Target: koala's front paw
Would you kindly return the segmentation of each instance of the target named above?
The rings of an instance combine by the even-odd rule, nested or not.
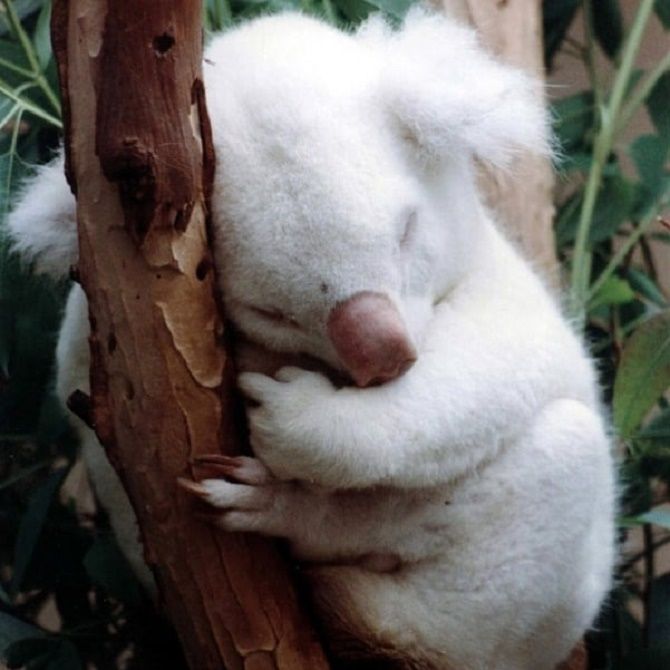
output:
[[[182,478],[178,479],[179,485],[186,491],[214,508],[214,511],[198,514],[200,518],[225,530],[243,532],[256,532],[282,535],[281,528],[282,515],[278,513],[281,506],[281,496],[286,484],[275,480],[267,468],[257,459],[240,456],[234,457],[213,455],[194,458],[194,464],[226,478],[209,478],[199,481]]]
[[[318,481],[320,456],[323,446],[323,433],[328,407],[336,393],[336,389],[324,375],[294,367],[285,367],[278,372],[275,379],[259,373],[242,373],[239,378],[239,387],[246,396],[259,405],[248,410],[251,444],[255,454],[268,466],[274,475],[282,479],[296,479]]]

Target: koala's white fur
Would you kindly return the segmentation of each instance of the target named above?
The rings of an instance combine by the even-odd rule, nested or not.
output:
[[[240,333],[240,388],[259,404],[248,412],[255,459],[240,460],[229,480],[209,480],[200,487],[210,502],[221,509],[221,527],[286,537],[310,579],[314,597],[337,647],[400,659],[407,667],[464,670],[549,670],[562,660],[592,621],[608,588],[613,560],[614,471],[592,365],[545,286],[494,226],[476,191],[471,158],[506,166],[521,148],[547,153],[546,118],[529,79],[487,56],[471,31],[446,18],[413,11],[397,33],[375,18],[354,34],[344,33],[295,13],[255,20],[214,39],[206,54],[205,77],[218,163],[214,197],[215,250],[227,311]],[[396,380],[375,388],[335,387],[326,375],[300,367],[284,368],[273,377],[252,370],[277,368],[276,360],[319,361],[336,370],[341,366],[326,333],[326,317],[334,305],[361,290],[387,294],[400,311],[419,353],[415,365]],[[9,222],[18,249],[34,259],[38,268],[61,275],[76,257],[73,200],[67,193],[60,162],[43,168],[23,192]],[[58,388],[61,395],[88,388],[85,297],[76,286],[69,299],[58,350]],[[123,544],[140,566],[129,505],[91,433],[83,428],[85,454]]]

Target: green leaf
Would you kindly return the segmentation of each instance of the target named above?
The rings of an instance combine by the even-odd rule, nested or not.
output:
[[[83,562],[87,572],[92,581],[103,588],[108,594],[124,603],[136,606],[142,601],[142,593],[135,576],[111,534],[97,537],[86,554]]]
[[[636,434],[636,439],[647,440],[651,440],[667,441],[670,447],[670,409],[666,408],[656,416],[644,427]]]
[[[589,234],[589,244],[593,245],[608,239],[613,236],[622,224],[629,218],[635,202],[636,186],[618,173],[604,179],[601,189],[597,197]],[[580,206],[574,206],[571,211],[559,214],[556,226],[556,238],[559,248],[575,240],[581,205],[581,193],[579,196]]]
[[[629,268],[626,272],[626,277],[634,291],[638,293],[642,297],[660,307],[668,307],[668,301],[654,280],[645,273],[635,268]]]
[[[670,71],[668,71],[657,81],[646,101],[647,108],[652,121],[660,136],[666,140],[670,139],[670,111],[669,107],[670,95]]]
[[[340,9],[347,19],[353,23],[356,24],[366,19],[369,15],[375,11],[375,6],[366,0],[334,0],[334,4]]]
[[[28,506],[21,519],[15,547],[15,557],[12,577],[9,590],[12,595],[16,595],[19,591],[26,571],[28,567],[52,502],[69,468],[61,468],[50,474],[44,483],[34,491],[29,500]]]
[[[15,617],[8,613],[0,611],[0,659],[5,659],[8,647],[17,641],[34,637],[41,634],[40,629]]]
[[[309,11],[309,8],[306,10],[301,0],[246,0],[245,4],[241,6],[240,10],[236,12],[235,19],[248,18],[290,10],[300,11]]]
[[[630,146],[629,153],[635,165],[641,180],[646,190],[654,197],[661,192],[665,175],[665,166],[670,148],[670,143],[665,142],[659,135],[647,134],[638,137]]]
[[[550,67],[554,56],[559,49],[581,3],[580,0],[544,0],[542,9],[545,52],[545,64]]]
[[[613,420],[618,433],[624,439],[629,439],[653,406],[670,385],[670,309],[651,318],[640,326],[626,343],[614,384],[613,409]]]
[[[556,168],[561,172],[569,173],[574,171],[586,173],[590,170],[593,160],[592,154],[582,151],[577,151],[563,156],[559,156],[559,160]]]
[[[415,0],[365,0],[368,2],[374,7],[385,14],[395,19],[399,20],[403,19]]]
[[[655,5],[655,11],[658,17],[665,28],[670,28],[670,0],[656,0]]]
[[[666,508],[662,508],[658,507],[637,516],[634,519],[637,523],[642,524],[649,523],[665,528],[670,529],[670,509]]]
[[[39,14],[33,39],[38,60],[42,71],[46,70],[52,55],[50,32],[51,10],[51,1],[45,2]]]
[[[15,86],[25,81],[26,73],[31,71],[30,64],[26,56],[24,51],[18,43],[12,40],[5,38],[0,38],[0,72],[4,81],[13,86]],[[25,71],[22,75],[21,70]]]
[[[623,22],[618,0],[601,0],[593,4],[593,25],[595,36],[606,55],[612,58],[617,54],[623,38]]]
[[[596,244],[610,238],[629,217],[633,207],[635,195],[635,186],[622,176],[616,175],[605,179],[597,198],[589,235],[590,244]]]
[[[45,0],[12,0],[12,3],[20,19],[23,19],[40,8],[44,1]],[[7,22],[4,19],[0,21],[0,34],[5,34],[9,29]]]
[[[635,299],[635,294],[628,281],[614,275],[608,278],[594,296],[589,305],[589,309],[592,310],[604,305],[609,305],[624,304]]]
[[[551,108],[554,132],[562,151],[568,152],[585,143],[585,136],[592,131],[594,120],[594,105],[593,92],[585,91],[562,99],[553,104]]]

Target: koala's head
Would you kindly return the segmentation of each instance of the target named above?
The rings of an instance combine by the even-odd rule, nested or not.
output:
[[[399,32],[391,32],[379,19],[368,22],[357,34],[346,34],[294,13],[256,20],[215,40],[207,53],[205,72],[217,160],[213,207],[216,253],[228,315],[245,336],[271,349],[314,356],[347,373],[361,386],[392,379],[402,373],[421,352],[421,342],[434,306],[468,270],[481,216],[471,167],[472,157],[504,166],[519,149],[546,150],[545,114],[527,77],[494,61],[479,47],[471,31],[447,19],[414,12]]]

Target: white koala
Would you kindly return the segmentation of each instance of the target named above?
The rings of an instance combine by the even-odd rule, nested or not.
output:
[[[375,18],[351,35],[295,13],[254,20],[212,40],[204,68],[218,164],[213,203],[216,261],[225,271],[221,279],[226,311],[239,333],[239,387],[255,404],[247,410],[255,458],[209,458],[222,477],[183,485],[219,510],[216,521],[223,529],[285,537],[309,578],[316,603],[337,653],[394,659],[404,667],[470,670],[550,670],[560,662],[590,625],[610,585],[614,553],[614,469],[591,362],[545,286],[497,228],[477,195],[472,158],[506,166],[520,149],[548,152],[546,118],[529,79],[485,54],[471,30],[445,18],[413,11],[397,33]],[[23,191],[9,222],[18,249],[35,261],[37,268],[61,275],[76,258],[74,205],[57,162],[41,170]],[[61,397],[88,386],[87,316],[84,294],[75,286],[69,299],[58,349],[58,387]],[[144,569],[135,543],[132,511],[91,432],[83,428],[85,453],[100,495],[138,571]]]

